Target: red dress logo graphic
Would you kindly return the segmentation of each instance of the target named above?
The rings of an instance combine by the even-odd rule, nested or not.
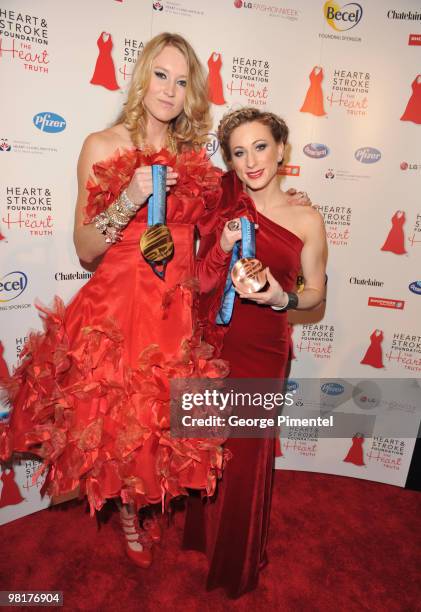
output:
[[[398,210],[393,216],[391,220],[392,224],[392,228],[390,230],[385,242],[381,248],[382,251],[386,251],[394,253],[399,255],[407,253],[405,246],[405,240],[403,228],[406,219],[404,211]]]
[[[373,331],[370,337],[371,342],[363,358],[360,363],[365,365],[369,365],[379,369],[384,367],[383,363],[382,350],[381,344],[383,340],[384,336],[382,330],[377,329]]]
[[[118,90],[119,86],[116,80],[114,63],[111,54],[113,46],[112,35],[106,32],[102,32],[97,41],[99,52],[95,67],[94,73],[90,82],[91,84],[100,85],[110,90]]]
[[[410,121],[417,124],[421,124],[421,74],[418,74],[415,78],[411,85],[412,89],[412,94],[407,104],[405,111],[401,117],[401,121]]]
[[[222,79],[220,74],[220,70],[222,66],[222,58],[220,53],[213,52],[210,56],[207,62],[209,70],[208,79],[208,97],[209,101],[216,105],[221,105],[225,104]]]
[[[352,445],[343,461],[351,463],[358,466],[362,466],[365,465],[363,455],[363,447],[362,447],[364,440],[364,436],[360,433],[356,433],[352,439]]]
[[[309,87],[303,104],[300,110],[302,112],[310,113],[316,116],[322,116],[326,115],[323,103],[323,93],[321,85],[323,78],[323,69],[319,66],[315,66],[309,76],[310,82],[310,87]]]
[[[10,469],[2,472],[2,474],[0,478],[3,484],[2,489],[0,495],[0,509],[7,506],[20,504],[25,498],[22,497],[19,490],[14,478],[14,469]]]

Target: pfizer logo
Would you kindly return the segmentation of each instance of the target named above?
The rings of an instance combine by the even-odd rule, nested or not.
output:
[[[330,27],[339,32],[346,31],[351,29],[358,25],[362,18],[363,13],[363,9],[361,5],[357,3],[348,3],[341,6],[337,3],[333,1],[327,1],[324,5],[323,10],[325,18]]]
[[[287,383],[286,388],[287,392],[292,392],[297,391],[299,387],[299,383],[297,381],[290,379],[292,380],[288,380]]]
[[[218,150],[220,145],[217,137],[216,133],[207,133],[208,141],[205,145],[205,150],[207,158],[210,159]]]
[[[343,393],[344,393],[345,390],[344,386],[338,383],[325,383],[321,385],[321,391],[327,395],[333,396],[337,396]]]
[[[378,162],[381,158],[381,152],[377,149],[370,147],[363,147],[355,151],[354,158],[361,163],[370,164]]]
[[[33,122],[36,128],[43,132],[52,133],[62,132],[66,127],[66,122],[64,118],[57,114],[50,112],[43,112],[36,114],[33,118]]]
[[[312,158],[320,159],[325,157],[330,153],[329,149],[326,145],[318,143],[308,143],[303,149],[304,154]]]
[[[15,271],[7,273],[0,281],[0,302],[8,302],[13,300],[19,297],[23,293],[27,286],[28,282],[26,274],[20,271]]]
[[[414,293],[418,295],[421,295],[421,281],[413,281],[409,286],[409,290]]]

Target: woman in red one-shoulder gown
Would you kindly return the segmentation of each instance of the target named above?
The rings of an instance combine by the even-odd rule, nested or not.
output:
[[[288,206],[286,194],[280,191],[277,174],[289,128],[275,115],[245,108],[224,117],[219,128],[219,137],[225,158],[235,170],[222,177],[223,197],[218,211],[221,225],[228,219],[244,216],[259,225],[256,235],[256,255],[268,268],[269,289],[249,295],[241,294],[235,300],[231,322],[226,329],[216,329],[213,323],[220,304],[221,292],[216,290],[203,296],[201,308],[203,315],[209,313],[207,332],[213,343],[220,337],[223,342],[221,356],[230,362],[230,378],[284,378],[290,350],[290,337],[286,311],[288,307],[311,308],[320,303],[324,296],[326,241],[322,218],[312,207]],[[192,496],[189,500],[183,547],[205,551],[209,561],[207,588],[224,587],[230,597],[235,598],[257,586],[259,570],[266,564],[266,544],[268,534],[275,439],[231,438],[224,446],[233,454],[225,469],[214,499],[208,502]],[[299,298],[293,293],[300,268],[304,269],[305,287]],[[199,256],[205,258],[215,241],[215,235],[202,240]],[[234,239],[242,237],[240,229]]]

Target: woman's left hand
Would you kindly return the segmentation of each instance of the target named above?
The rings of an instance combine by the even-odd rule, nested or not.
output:
[[[254,293],[243,293],[236,289],[237,292],[240,298],[251,300],[261,305],[284,307],[288,301],[288,296],[281,286],[271,273],[268,267],[265,270],[269,286],[267,290]]]

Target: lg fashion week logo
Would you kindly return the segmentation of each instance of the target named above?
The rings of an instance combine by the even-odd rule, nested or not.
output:
[[[274,3],[268,4],[261,2],[254,2],[247,0],[234,0],[233,4],[235,8],[255,11],[261,15],[266,16],[282,18],[291,21],[297,21],[299,17],[299,11],[295,8],[284,6],[275,6]]]
[[[48,52],[46,48],[48,45],[48,26],[47,21],[44,17],[22,13],[13,10],[0,8],[0,61],[10,61],[14,62],[25,70],[42,74],[48,74],[48,65],[50,61]]]

